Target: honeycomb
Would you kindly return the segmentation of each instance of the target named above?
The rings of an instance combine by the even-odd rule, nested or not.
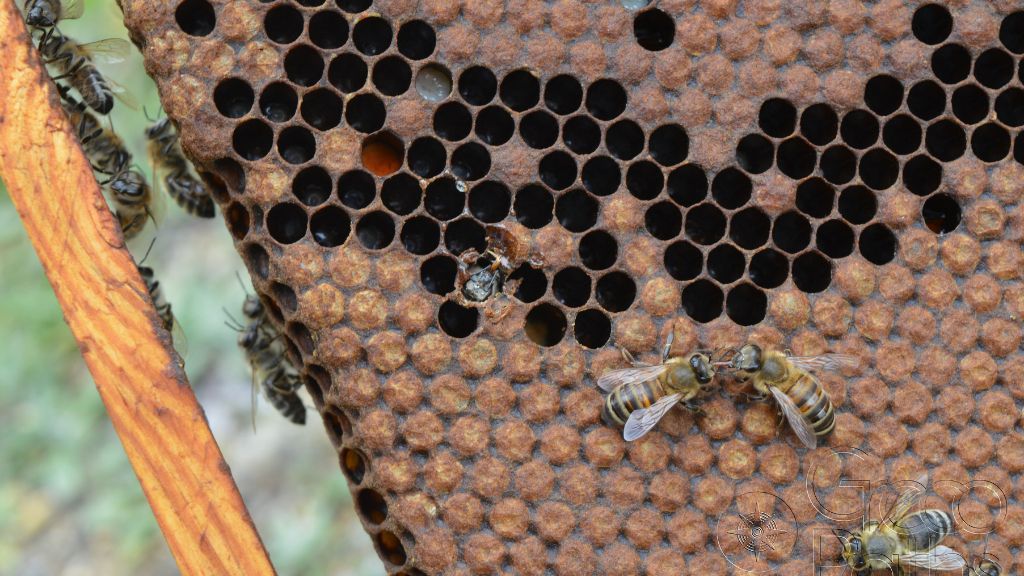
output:
[[[239,250],[319,409],[362,520],[390,574],[812,574],[815,565],[838,565],[833,527],[858,527],[865,497],[874,512],[902,481],[930,472],[928,505],[954,510],[957,533],[945,542],[965,555],[996,554],[1008,574],[1024,562],[1024,421],[1024,357],[1021,346],[1024,147],[1024,13],[1010,0],[947,3],[780,0],[474,0],[122,1],[127,24],[188,151],[211,186]],[[670,332],[674,353],[729,348],[750,341],[804,355],[835,351],[860,356],[862,371],[819,376],[836,407],[836,428],[825,446],[807,452],[780,423],[776,406],[745,397],[727,377],[697,415],[674,410],[641,440],[629,443],[600,420],[599,374],[626,365],[617,346],[653,361]],[[488,248],[488,226],[500,225],[543,258],[513,271],[508,314],[497,321],[457,301],[459,255]]]

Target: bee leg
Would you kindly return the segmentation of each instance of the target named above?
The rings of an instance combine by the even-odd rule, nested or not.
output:
[[[704,410],[701,407],[691,400],[689,400],[680,403],[685,409],[695,415],[700,416],[705,414]]]
[[[663,348],[661,361],[664,363],[667,361],[672,345],[674,341],[674,326],[671,326],[668,334]]]

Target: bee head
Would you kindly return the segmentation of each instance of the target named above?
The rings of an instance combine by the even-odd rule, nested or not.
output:
[[[699,353],[691,356],[689,360],[689,364],[697,379],[702,384],[706,384],[710,382],[715,375],[715,371],[708,356]]]
[[[762,351],[759,346],[752,344],[746,344],[740,349],[732,360],[732,364],[735,369],[747,372],[755,372],[761,369],[762,363]]]
[[[978,576],[1001,576],[1002,572],[1001,566],[992,558],[986,555],[987,559],[980,564],[978,566],[972,573]]]
[[[858,535],[842,529],[834,529],[833,533],[840,541],[843,547],[842,552],[842,557],[854,571],[859,571],[867,569],[867,555],[861,537]]]
[[[251,326],[239,333],[238,340],[238,345],[242,348],[246,350],[252,349],[255,346],[259,336],[258,330]]]
[[[253,295],[248,295],[245,300],[242,307],[243,313],[247,318],[254,319],[263,314],[263,307],[261,302],[257,296]]]

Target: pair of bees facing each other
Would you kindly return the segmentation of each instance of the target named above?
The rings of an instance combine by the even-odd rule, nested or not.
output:
[[[760,398],[772,396],[802,443],[811,450],[817,446],[818,439],[828,435],[834,427],[834,409],[828,394],[811,372],[815,370],[833,370],[860,365],[856,357],[838,354],[827,354],[815,356],[791,356],[782,351],[766,350],[755,344],[748,344],[739,349],[728,362],[715,362],[706,354],[698,352],[683,356],[669,357],[672,341],[671,332],[664,347],[661,364],[649,365],[635,361],[627,352],[623,351],[633,367],[607,372],[598,379],[598,386],[607,393],[602,412],[605,421],[622,427],[625,441],[637,440],[649,431],[679,402],[692,411],[699,411],[697,400],[710,391],[710,385],[719,370],[734,372],[750,382]]]
[[[867,576],[876,570],[896,570],[895,574],[902,574],[904,568],[913,567],[939,571],[962,571],[968,565],[961,555],[940,542],[953,531],[953,521],[949,513],[938,509],[928,509],[909,513],[924,492],[928,481],[926,473],[900,495],[882,519],[867,521],[859,530],[851,531],[837,529],[833,531],[842,546],[842,559],[856,576]],[[969,568],[968,575],[973,576],[1003,576],[1003,571],[998,562],[986,555]]]

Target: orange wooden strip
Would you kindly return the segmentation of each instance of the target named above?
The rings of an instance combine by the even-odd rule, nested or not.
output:
[[[114,219],[62,111],[53,85],[47,78],[13,0],[0,0],[0,174],[47,274],[109,414],[171,550],[184,574],[224,575],[229,574],[262,575],[275,573],[220,451],[155,312]]]

